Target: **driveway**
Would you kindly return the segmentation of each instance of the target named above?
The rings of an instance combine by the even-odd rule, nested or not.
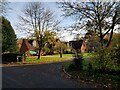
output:
[[[65,62],[61,62],[57,63],[45,64],[32,65],[16,66],[12,66],[2,67],[2,88],[89,88],[92,86],[81,84],[83,83],[77,83],[76,81],[66,78],[66,75],[63,73],[61,68],[63,64],[67,63]]]

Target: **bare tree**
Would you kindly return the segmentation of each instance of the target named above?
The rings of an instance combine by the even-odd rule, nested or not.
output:
[[[87,30],[92,30],[98,35],[100,39],[101,47],[103,47],[103,39],[106,34],[110,33],[110,35],[108,43],[107,42],[106,47],[108,47],[111,41],[113,33],[113,29],[114,30],[116,25],[120,22],[120,2],[81,2],[75,1],[77,2],[61,2],[60,1],[59,6],[64,13],[63,16],[67,17],[70,16],[75,16],[76,19],[77,17],[78,22],[76,23],[77,25],[77,30],[82,28],[83,30],[83,28]],[[81,23],[82,24],[85,24],[83,25],[82,26],[81,28]]]
[[[2,15],[4,15],[5,14],[7,10],[6,6],[7,4],[6,0],[0,0],[0,34],[2,30]]]
[[[0,14],[1,16],[6,14],[7,10],[11,8],[6,7],[8,6],[8,4],[7,0],[0,0]]]
[[[44,32],[48,30],[56,30],[57,28],[58,22],[54,20],[54,16],[52,11],[44,8],[45,7],[43,7],[41,2],[29,2],[25,7],[23,10],[23,12],[25,16],[20,16],[21,23],[20,21],[19,26],[22,26],[23,30],[24,30],[29,34],[30,34],[34,37],[35,37],[37,42],[39,46],[39,50],[38,59],[40,59],[40,55],[41,53],[42,47],[44,47],[43,39],[44,35]]]

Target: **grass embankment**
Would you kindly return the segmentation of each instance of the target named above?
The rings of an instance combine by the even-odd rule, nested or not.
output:
[[[71,75],[73,76],[71,77],[78,78],[75,80],[79,81],[83,81],[83,82],[91,84],[96,87],[110,88],[115,89],[119,89],[120,87],[120,72],[119,74],[120,70],[120,66],[115,65],[111,68],[113,69],[111,70],[118,71],[117,73],[110,73],[112,72],[106,73],[108,72],[104,71],[101,73],[101,71],[96,71],[95,69],[98,64],[96,64],[92,59],[91,61],[92,54],[88,53],[85,53],[83,56],[84,59],[83,64],[83,69],[81,70],[77,70],[75,69],[75,65],[72,63],[68,63],[64,65],[66,71]],[[92,70],[89,70],[88,67],[89,61],[93,66]]]

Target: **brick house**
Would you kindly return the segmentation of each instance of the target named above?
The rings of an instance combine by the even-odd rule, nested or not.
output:
[[[87,52],[88,52],[88,49],[85,41],[83,41],[82,44],[81,49],[80,49],[82,53]]]
[[[29,48],[29,50],[35,50],[34,46],[32,45],[35,43],[32,42],[31,44],[26,38],[25,40],[24,38],[25,42]],[[23,41],[23,40],[24,39],[21,39],[17,40],[17,44],[19,49],[20,49]]]
[[[83,53],[88,51],[86,43],[84,40],[79,40],[81,41],[71,41],[69,42],[70,46],[74,48],[74,49],[78,49],[79,47],[80,52],[82,52]]]

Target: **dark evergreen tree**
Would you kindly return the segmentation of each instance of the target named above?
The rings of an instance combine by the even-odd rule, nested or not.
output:
[[[7,19],[3,17],[0,17],[1,18],[2,18],[2,53],[7,52],[15,52],[17,48],[17,43],[15,42],[17,42],[15,33],[10,23]]]

